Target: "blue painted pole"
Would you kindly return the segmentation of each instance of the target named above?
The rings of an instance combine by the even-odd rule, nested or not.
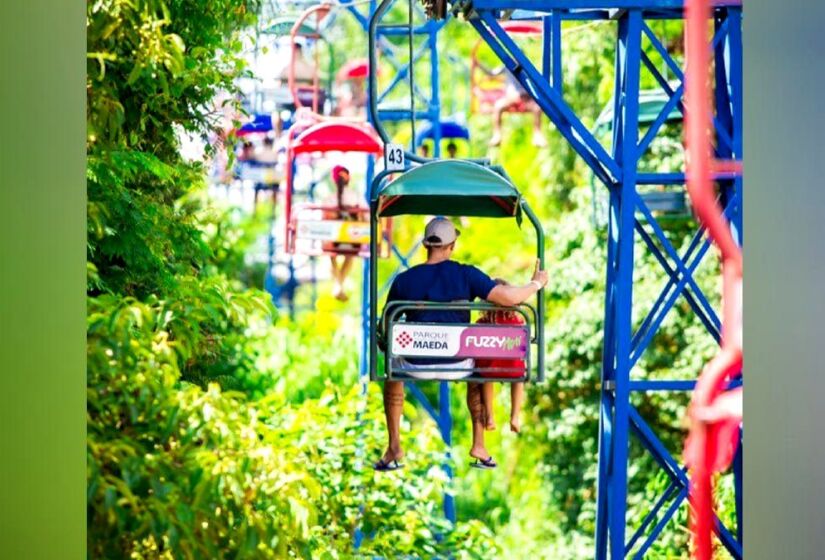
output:
[[[732,132],[732,145],[730,150],[720,156],[741,161],[743,156],[742,117],[742,64],[741,9],[731,8],[716,18],[716,31],[726,25],[727,37],[715,45],[714,51],[716,74],[716,103],[718,108],[720,102],[724,105],[722,109],[717,109],[721,121],[729,126]],[[734,484],[736,515],[736,539],[741,547],[743,540],[743,465],[742,432],[740,427],[738,446],[732,466]],[[725,197],[733,200],[734,206],[730,221],[734,237],[741,246],[743,242],[742,202],[742,176],[737,176],[733,180],[722,183]]]
[[[733,463],[734,486],[735,494],[736,516],[737,523],[736,532],[736,536],[738,543],[743,544],[743,465],[743,446],[742,429],[740,428],[738,444],[738,448]]]
[[[542,39],[542,77],[552,84],[552,34],[553,24],[551,15],[546,15],[542,17],[542,28],[543,32]]]
[[[437,31],[432,29],[427,39],[430,53],[431,73],[431,93],[429,106],[429,110],[434,117],[431,121],[433,125],[433,140],[434,146],[433,153],[433,157],[440,157],[440,149],[442,134],[441,126],[440,87],[439,63],[437,39]]]
[[[269,293],[276,308],[280,308],[280,292],[275,275],[275,255],[276,241],[274,232],[276,220],[276,208],[273,206],[269,224],[269,229],[267,239],[267,265],[266,274],[264,280],[264,289]]]
[[[441,136],[439,59],[438,55],[437,32],[440,27],[431,26],[429,35],[427,39],[430,58],[431,88],[428,111],[435,117],[432,121],[433,125],[433,157],[440,157]],[[438,426],[447,451],[445,458],[444,469],[451,488],[453,480],[453,473],[451,465],[452,429],[452,419],[450,405],[450,390],[449,383],[441,381],[439,388],[439,405]],[[451,493],[445,492],[443,499],[443,506],[446,519],[454,524],[456,520],[455,500]]]
[[[552,59],[552,80],[551,85],[560,95],[563,91],[562,56],[562,41],[561,16],[558,12],[554,11],[551,15],[552,41],[551,45]]]
[[[369,373],[369,364],[370,316],[370,281],[371,259],[366,257],[362,262],[361,311],[361,340],[359,366],[359,376],[360,394],[362,401],[357,414],[357,420],[359,427],[359,434],[357,442],[357,467],[363,469],[366,452],[363,437],[365,427],[363,419],[363,411],[366,407],[368,395]],[[369,208],[371,199],[371,191],[375,170],[375,157],[367,154],[367,165],[365,181],[365,204]],[[359,520],[354,533],[354,549],[358,550],[363,542],[364,536],[361,523],[364,513],[364,506],[363,501],[359,506]],[[374,2],[370,2],[370,14],[374,6]],[[357,11],[353,6],[352,10]]]
[[[450,386],[448,382],[442,381],[439,388],[439,420],[438,422],[441,435],[447,449],[445,458],[444,469],[448,477],[450,486],[452,486],[453,474],[451,464],[451,455],[452,439],[451,435],[452,425],[452,420],[450,404]],[[447,520],[454,524],[456,520],[455,500],[452,494],[445,492],[443,503],[445,516]]]
[[[629,445],[630,363],[632,324],[634,221],[636,190],[635,176],[638,157],[636,151],[638,132],[641,32],[641,11],[631,10],[624,14],[619,21],[619,36],[617,48],[617,83],[620,89],[615,99],[614,122],[615,143],[613,158],[620,166],[622,173],[618,191],[619,197],[617,227],[618,240],[617,267],[614,286],[616,302],[612,319],[615,331],[615,353],[613,431],[610,484],[608,492],[608,539],[612,558],[623,558],[625,546],[627,487],[627,467]]]
[[[743,136],[742,61],[741,8],[730,8],[725,11],[727,26],[727,39],[724,43],[724,48],[714,50],[718,65],[720,56],[724,58],[724,66],[726,74],[723,80],[730,104],[730,125],[732,129],[732,149],[729,157],[741,161],[743,157]],[[733,215],[731,221],[735,239],[743,245],[742,200],[742,175],[737,175],[733,180],[732,189],[737,196],[740,203]]]
[[[558,11],[553,11],[542,17],[542,25],[543,33],[542,42],[543,46],[542,57],[542,74],[544,78],[555,91],[562,93],[562,68],[561,23],[562,19]]]
[[[363,259],[362,291],[361,304],[361,345],[359,375],[359,379],[361,383],[362,394],[366,399],[369,367],[369,353],[370,319],[369,321],[370,301],[369,291],[370,281],[370,258]],[[365,196],[365,202],[368,207],[371,199],[371,188],[374,176],[375,168],[375,157],[372,155],[368,155],[367,160]]]

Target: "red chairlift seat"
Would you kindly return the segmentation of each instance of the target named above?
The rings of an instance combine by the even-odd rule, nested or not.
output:
[[[311,203],[293,205],[293,172],[291,163],[288,167],[286,197],[286,249],[291,254],[300,253],[314,256],[329,255],[369,256],[370,229],[369,224],[369,208],[366,203],[353,207],[339,207],[335,205]],[[288,149],[288,162],[304,154],[320,155],[331,152],[360,153],[378,156],[384,152],[381,141],[368,124],[337,121],[324,121],[311,126],[293,138]],[[386,220],[381,234],[381,257],[389,257],[391,238],[391,220]]]

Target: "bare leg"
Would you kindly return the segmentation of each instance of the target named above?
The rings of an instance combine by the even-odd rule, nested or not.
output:
[[[502,138],[502,119],[505,108],[500,100],[494,105],[493,112],[493,118],[492,122],[493,128],[493,134],[489,142],[491,146],[497,146],[501,144]]]
[[[488,431],[492,431],[496,429],[494,415],[494,407],[493,403],[495,395],[494,384],[492,383],[482,383],[482,397],[485,414],[485,429]]]
[[[386,463],[393,461],[398,461],[402,459],[404,454],[401,448],[400,437],[400,421],[403,409],[404,397],[404,389],[403,382],[397,381],[384,381],[383,401],[388,435],[388,447],[382,459]]]
[[[331,272],[333,283],[333,296],[339,299],[343,289],[342,287],[341,274],[340,270],[338,266],[338,257],[334,255],[330,256],[331,268]]]
[[[349,256],[343,256],[343,263],[341,269],[341,278],[344,279],[348,274],[352,266],[353,262],[353,257]]]
[[[524,399],[524,383],[513,383],[511,386],[511,409],[510,426],[512,432],[519,433],[520,431],[520,417]]]
[[[345,302],[348,298],[345,292],[344,285],[345,282],[353,263],[353,257],[349,256],[343,256],[343,262],[339,270],[339,277],[338,281],[340,287],[338,299]]]
[[[520,98],[519,94],[508,89],[504,96],[497,101],[493,108],[493,135],[490,141],[490,146],[499,146],[502,140],[502,125],[503,113],[510,109],[519,102]]]
[[[534,116],[533,131],[533,142],[534,146],[542,148],[547,146],[546,139],[542,133],[541,120],[542,112],[540,107],[534,102],[530,105]]]
[[[482,400],[482,391],[481,384],[477,383],[467,383],[467,404],[470,412],[472,423],[472,446],[470,452],[470,456],[481,460],[489,459],[490,455],[485,446],[484,441],[484,432],[485,420],[484,408]]]

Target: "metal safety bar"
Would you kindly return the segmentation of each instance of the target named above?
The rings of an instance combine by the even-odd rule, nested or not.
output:
[[[395,308],[399,307],[405,310],[462,310],[475,311],[516,311],[524,317],[526,326],[533,325],[530,343],[536,344],[538,336],[537,321],[538,312],[534,306],[527,303],[523,303],[510,307],[506,307],[486,302],[447,302],[443,303],[426,301],[419,301],[399,300],[386,303],[380,322],[380,327],[383,334],[387,333],[388,321],[393,320],[399,315]],[[419,324],[429,324],[427,323],[415,323]]]
[[[690,433],[685,445],[685,458],[692,471],[690,483],[690,522],[694,546],[693,559],[710,560],[713,555],[712,533],[716,533],[726,547],[735,549],[734,556],[741,558],[741,478],[742,386],[729,390],[730,381],[741,376],[743,363],[742,324],[742,288],[743,258],[741,248],[741,223],[730,219],[716,198],[712,177],[713,170],[723,168],[735,171],[732,183],[721,187],[731,199],[741,199],[742,178],[741,167],[742,150],[740,134],[734,135],[738,142],[718,142],[714,151],[709,134],[713,100],[708,78],[713,54],[717,81],[729,82],[727,75],[734,74],[736,79],[728,92],[715,91],[717,110],[723,120],[732,125],[739,112],[729,107],[741,107],[741,63],[734,57],[724,54],[724,45],[707,43],[708,23],[712,15],[712,4],[707,0],[687,0],[686,55],[691,62],[686,75],[687,108],[685,134],[688,152],[687,189],[698,218],[721,253],[723,286],[721,348],[699,376],[688,413],[691,421]],[[715,518],[713,490],[715,473],[726,469],[733,462],[737,511],[737,539],[726,538]],[[735,13],[733,24],[728,23],[727,32],[740,33],[740,14]],[[720,20],[716,19],[717,35],[721,27]],[[724,129],[714,120],[716,131]]]
[[[381,321],[381,329],[386,348],[385,357],[384,378],[376,378],[372,381],[395,380],[397,373],[405,374],[402,379],[406,381],[426,381],[430,380],[468,382],[529,382],[531,378],[532,364],[530,346],[536,343],[538,326],[535,322],[536,309],[524,303],[513,307],[504,307],[484,302],[452,302],[446,303],[415,301],[394,301],[386,304]],[[524,358],[512,358],[525,361],[524,367],[518,369],[524,373],[517,377],[489,376],[484,374],[509,372],[514,371],[513,367],[469,367],[455,367],[455,364],[463,362],[464,358],[452,357],[422,357],[444,366],[438,370],[453,373],[467,372],[471,375],[454,379],[446,379],[435,377],[430,379],[418,378],[414,374],[427,372],[417,367],[395,367],[391,359],[397,356],[392,352],[393,343],[386,339],[395,324],[414,326],[449,327],[481,327],[501,330],[526,328],[528,337]],[[449,311],[506,311],[518,313],[524,320],[524,324],[464,323],[408,322],[399,320],[405,313],[416,310]],[[492,355],[479,358],[486,360],[498,359],[501,357]]]

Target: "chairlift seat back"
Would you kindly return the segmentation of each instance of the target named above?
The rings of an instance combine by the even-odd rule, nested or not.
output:
[[[486,303],[455,302],[451,303],[396,301],[385,306],[383,322],[386,326],[386,342],[385,379],[390,380],[404,379],[491,382],[522,382],[530,379],[531,363],[531,344],[538,340],[530,334],[535,325],[535,310],[526,304],[512,308],[503,308]],[[409,322],[401,319],[405,312],[419,309],[442,309],[488,311],[508,310],[522,316],[523,324]],[[505,368],[473,364],[474,360],[489,362],[505,360],[512,364]],[[513,374],[514,366],[519,368],[518,374]]]

